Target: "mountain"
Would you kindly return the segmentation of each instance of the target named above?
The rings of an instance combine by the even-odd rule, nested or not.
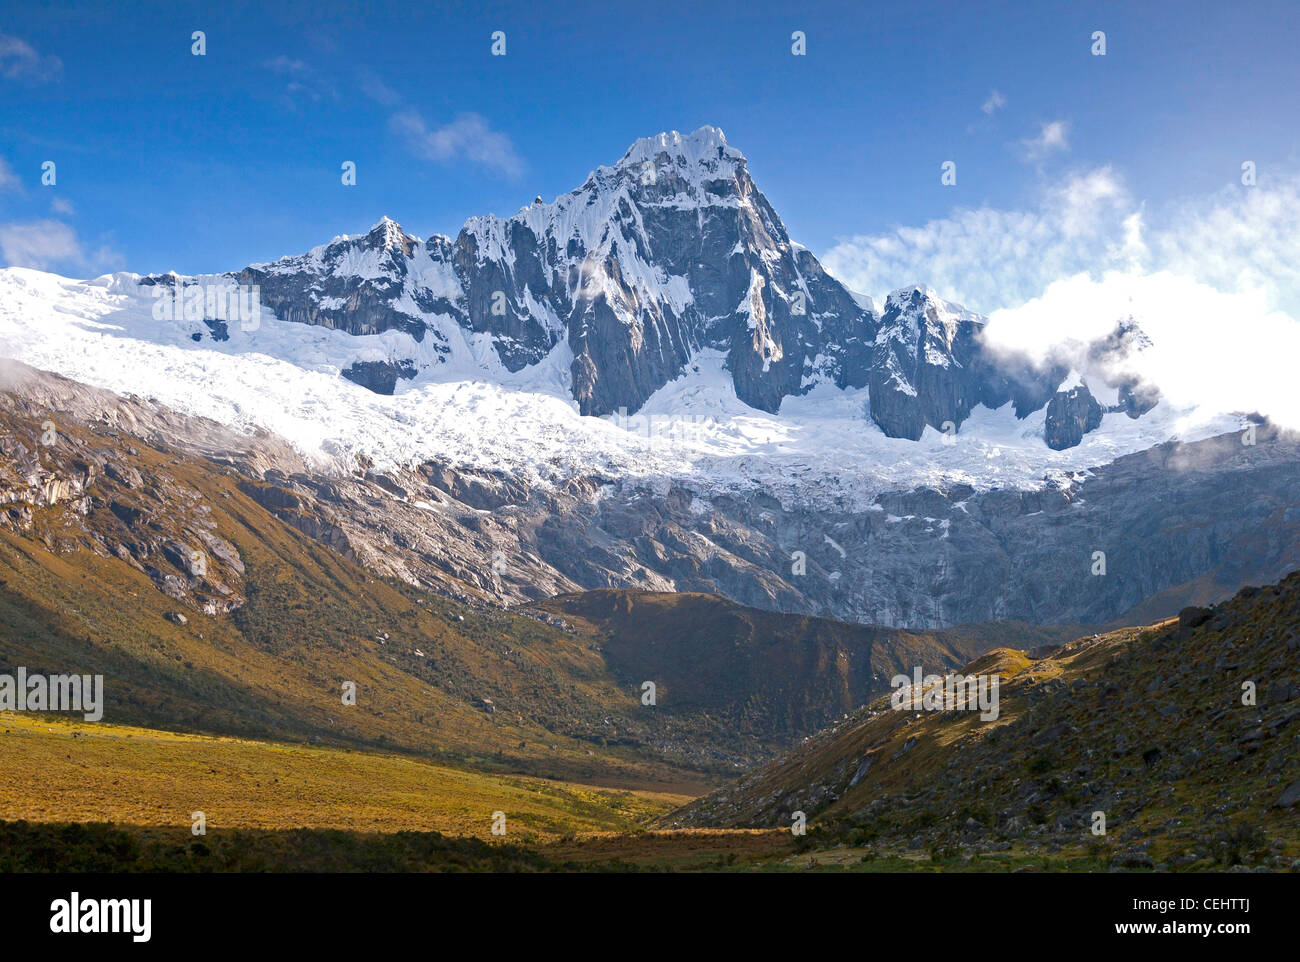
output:
[[[402,374],[447,361],[468,342],[489,347],[511,373],[549,359],[566,366],[573,396],[585,416],[637,410],[654,392],[681,374],[701,348],[723,351],[739,399],[757,408],[776,412],[784,396],[803,393],[814,379],[861,387],[875,332],[874,315],[825,272],[809,251],[791,242],[780,219],[748,174],[746,160],[716,128],[705,127],[687,136],[672,132],[637,141],[614,167],[598,167],[580,188],[549,203],[537,202],[510,218],[481,217],[468,220],[454,241],[439,235],[420,243],[386,217],[366,235],[341,238],[310,253],[239,271],[238,281],[260,286],[262,299],[281,317],[366,334],[404,330],[419,344],[419,353],[390,361]]]
[[[1113,375],[1150,346],[1137,318],[1122,317],[1068,367],[1035,367],[986,343],[986,320],[921,284],[898,289],[878,305],[847,290],[791,239],[750,176],[746,159],[712,128],[639,140],[614,167],[599,167],[578,190],[506,218],[471,218],[455,238],[417,239],[390,220],[299,255],[217,276],[113,274],[81,282],[27,269],[0,269],[0,356],[147,404],[152,423],[212,423],[212,437],[255,436],[266,443],[240,492],[283,522],[371,572],[463,602],[516,604],[598,588],[718,594],[748,606],[897,628],[932,629],[989,621],[1082,626],[1161,616],[1288,573],[1300,555],[1297,437],[1248,413],[1177,408],[1135,374]],[[171,432],[185,451],[206,456],[204,430]],[[1099,551],[1108,562],[1103,576],[1089,573]],[[236,571],[221,585],[242,598]]]
[[[1001,676],[999,715],[988,722],[959,706],[920,710],[896,709],[886,695],[769,764],[666,818],[672,826],[789,826],[792,812],[803,810],[827,847],[843,839],[896,853],[922,848],[949,853],[1056,852],[1067,846],[1088,846],[1118,867],[1222,868],[1241,863],[1270,867],[1293,865],[1300,822],[1300,775],[1296,750],[1300,732],[1300,577],[1298,572],[1269,587],[1246,589],[1214,608],[1188,607],[1173,621],[1078,639],[1036,650],[994,649],[965,667],[960,674]],[[1093,835],[1094,812],[1104,812],[1106,835]]]
[[[570,194],[504,218],[472,218],[453,239],[410,237],[391,219],[303,254],[217,276],[115,274],[79,281],[19,268],[0,272],[0,663],[105,674],[111,723],[436,759],[484,773],[699,793],[740,770],[779,761],[672,817],[684,825],[776,825],[798,807],[839,840],[873,832],[888,844],[1077,845],[1086,805],[1106,805],[1127,845],[1153,833],[1185,847],[1204,843],[1172,823],[1231,812],[1275,823],[1250,800],[1288,786],[1294,679],[1289,674],[1296,577],[1207,612],[1243,585],[1287,578],[1300,557],[1300,438],[1252,413],[1177,408],[1130,368],[1150,343],[1136,318],[1119,318],[1070,365],[1037,365],[989,345],[986,319],[917,283],[874,302],[845,288],[793,241],[720,130],[645,138]],[[1001,724],[973,731],[970,718],[887,713],[876,700],[913,664],[1004,675],[1007,711]],[[1232,702],[1241,667],[1269,683],[1267,711],[1239,717]],[[1170,719],[1201,711],[1205,724],[1177,746],[1160,734]],[[1227,845],[1257,844],[1253,825],[1223,827]],[[1180,626],[1130,629],[1189,607]],[[1238,753],[1249,759],[1241,790],[1227,783]],[[364,696],[345,707],[338,687],[351,680]],[[1188,789],[1175,808],[1165,784]],[[1174,847],[1160,857],[1202,859]]]
[[[638,411],[654,393],[682,375],[703,351],[718,352],[738,400],[761,411],[777,412],[786,397],[803,395],[819,384],[869,389],[869,415],[887,436],[919,439],[924,428],[957,431],[977,403],[993,409],[1013,400],[1018,418],[1042,407],[1065,371],[1010,365],[981,346],[984,317],[944,301],[931,288],[911,287],[891,293],[882,312],[829,276],[809,251],[794,242],[749,174],[745,157],[716,128],[703,127],[691,134],[665,133],[636,141],[614,167],[598,167],[580,188],[549,203],[537,201],[510,218],[480,217],[469,219],[454,240],[438,234],[422,242],[386,216],[366,234],[340,237],[305,254],[245,268],[230,279],[259,290],[262,302],[280,319],[337,329],[356,336],[402,333],[384,357],[358,356],[340,373],[377,392],[392,394],[401,381],[487,355],[509,373],[548,365],[562,377],[583,416]],[[186,279],[165,275],[145,279],[145,284],[182,285]]]

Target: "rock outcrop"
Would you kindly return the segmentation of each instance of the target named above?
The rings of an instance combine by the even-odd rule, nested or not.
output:
[[[51,412],[38,402],[0,392],[0,527],[36,540],[56,554],[87,550],[104,558],[116,557],[148,576],[161,593],[208,614],[225,614],[242,607],[245,566],[237,548],[217,533],[201,493],[162,465],[148,462],[118,436],[112,445],[83,428],[74,417]],[[25,384],[37,387],[51,382],[47,377],[26,377]],[[102,410],[95,420],[108,417]]]
[[[1076,376],[1051,397],[1046,409],[1044,435],[1046,443],[1055,450],[1061,450],[1076,446],[1082,441],[1083,435],[1100,427],[1102,422],[1103,410],[1084,382]]]

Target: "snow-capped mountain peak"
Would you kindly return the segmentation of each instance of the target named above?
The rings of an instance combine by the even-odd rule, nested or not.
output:
[[[368,246],[386,248],[405,247],[408,243],[418,241],[418,239],[405,234],[400,225],[389,217],[385,215],[365,234]]]
[[[702,127],[687,135],[672,131],[637,140],[614,167],[600,167],[583,186],[548,203],[534,202],[509,218],[487,215],[468,219],[454,241],[437,236],[422,244],[385,216],[367,235],[341,237],[302,256],[251,266],[238,274],[241,283],[259,285],[264,302],[280,317],[364,334],[398,330],[411,335],[412,345],[375,384],[386,388],[451,360],[458,331],[486,340],[500,365],[512,373],[540,364],[564,346],[572,395],[584,414],[638,409],[652,393],[682,373],[700,349],[724,350],[738,396],[756,408],[775,412],[784,397],[804,393],[820,382],[861,387],[874,330],[874,313],[824,272],[810,252],[791,243],[778,216],[749,177],[743,156],[716,127]]]
[[[674,130],[639,139],[632,144],[618,163],[619,168],[640,167],[647,162],[657,162],[661,155],[666,154],[671,162],[683,170],[702,168],[715,173],[720,163],[733,166],[746,163],[744,155],[728,144],[722,129],[706,125],[685,136]]]
[[[381,352],[363,349],[341,374],[386,394],[441,370],[477,370],[486,377],[546,370],[548,382],[561,383],[584,415],[638,410],[650,396],[691,368],[702,350],[721,352],[737,398],[768,413],[823,384],[842,389],[870,388],[869,416],[888,436],[918,439],[926,427],[955,432],[978,404],[996,408],[1012,400],[1020,417],[1045,406],[1063,372],[1017,369],[981,347],[985,317],[944,299],[931,287],[918,283],[892,291],[881,309],[827,275],[810,251],[790,240],[781,221],[747,172],[745,159],[715,126],[685,134],[672,130],[636,140],[616,165],[598,167],[582,186],[547,203],[539,198],[510,217],[487,215],[468,219],[454,240],[438,235],[421,242],[386,215],[365,234],[345,235],[302,255],[244,269],[236,278],[260,289],[262,300],[278,318],[338,329],[358,337],[396,332]]]

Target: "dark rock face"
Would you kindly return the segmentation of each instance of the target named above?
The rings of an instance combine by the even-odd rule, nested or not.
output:
[[[1109,411],[1121,411],[1133,419],[1137,419],[1152,409],[1160,400],[1159,392],[1154,386],[1147,384],[1132,376],[1119,373],[1122,363],[1152,346],[1151,341],[1131,317],[1120,320],[1108,335],[1090,345],[1087,360],[1090,370],[1115,371],[1112,382],[1118,385],[1118,404],[1110,406]]]
[[[219,319],[205,319],[204,323],[209,329],[213,340],[220,342],[229,340],[228,325],[227,321]],[[196,332],[193,339],[198,340],[202,337]]]
[[[391,395],[395,392],[396,384],[399,378],[408,379],[416,376],[414,366],[409,362],[358,361],[353,363],[350,367],[341,372],[343,377],[361,385],[378,394]]]
[[[279,319],[323,326],[356,335],[375,334],[394,329],[407,331],[418,341],[424,337],[425,326],[418,318],[394,306],[393,301],[400,297],[409,280],[417,247],[415,240],[404,234],[396,223],[384,217],[367,235],[338,238],[302,257],[282,259],[274,264],[249,266],[234,276],[239,285],[258,285],[262,305],[271,309]]]
[[[991,408],[997,408],[1011,401],[1016,417],[1021,419],[1045,406],[1068,373],[1068,367],[1052,363],[1041,369],[991,356],[982,349],[971,362],[981,390],[981,402]]]
[[[868,382],[872,418],[888,436],[919,439],[926,425],[942,430],[955,431],[984,393],[973,363],[978,350],[977,336],[984,319],[940,299],[930,290],[915,287],[894,292],[887,299],[877,335]]]
[[[1130,419],[1137,419],[1155,407],[1159,403],[1160,397],[1158,390],[1151,386],[1134,383],[1121,384],[1119,391],[1119,402],[1118,406]]]
[[[1081,382],[1068,390],[1057,392],[1047,404],[1045,427],[1045,441],[1053,450],[1063,450],[1080,444],[1083,435],[1100,427],[1103,413],[1101,406],[1092,395],[1085,384]]]
[[[994,409],[1013,401],[1016,416],[1022,418],[1045,405],[1067,371],[1055,365],[1039,370],[994,356],[981,342],[986,318],[942,299],[931,289],[917,286],[896,291],[888,297],[880,320],[868,376],[871,417],[888,436],[919,440],[926,426],[954,434],[978,403]]]
[[[469,219],[454,242],[436,235],[422,245],[386,218],[366,235],[341,238],[301,256],[247,268],[235,276],[240,283],[260,286],[262,302],[284,320],[322,325],[358,335],[404,330],[439,361],[447,359],[453,329],[488,336],[503,367],[512,372],[542,361],[564,340],[571,352],[572,391],[582,413],[598,415],[639,408],[652,393],[681,374],[696,352],[708,348],[725,352],[739,398],[758,408],[775,412],[784,397],[808,390],[816,378],[856,388],[865,385],[875,331],[875,315],[823,270],[811,253],[790,241],[780,219],[752,182],[743,156],[713,127],[689,135],[665,134],[638,141],[615,167],[599,167],[579,189],[548,204],[535,203],[507,220],[492,216]]]

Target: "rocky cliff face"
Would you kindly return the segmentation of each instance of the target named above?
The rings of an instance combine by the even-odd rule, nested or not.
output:
[[[1017,417],[1023,417],[1044,405],[1050,385],[1061,378],[1053,367],[1042,370],[1019,368],[985,350],[981,339],[986,318],[940,298],[934,290],[916,285],[890,293],[880,319],[868,379],[871,417],[888,436],[918,440],[927,426],[953,435],[978,403],[994,409],[1013,401]]]
[[[1049,447],[1060,450],[1075,446],[1081,442],[1083,435],[1100,427],[1102,422],[1103,409],[1082,380],[1078,380],[1054,394],[1047,406],[1045,417],[1045,439]]]
[[[0,528],[37,540],[56,555],[86,550],[104,558],[117,558],[147,575],[159,590],[186,608],[212,615],[232,612],[243,605],[245,565],[237,548],[218,534],[209,516],[211,509],[196,490],[152,452],[140,452],[115,433],[110,444],[70,416],[53,413],[36,399],[0,391]],[[101,408],[100,423],[108,418]],[[26,383],[40,385],[35,377]]]

